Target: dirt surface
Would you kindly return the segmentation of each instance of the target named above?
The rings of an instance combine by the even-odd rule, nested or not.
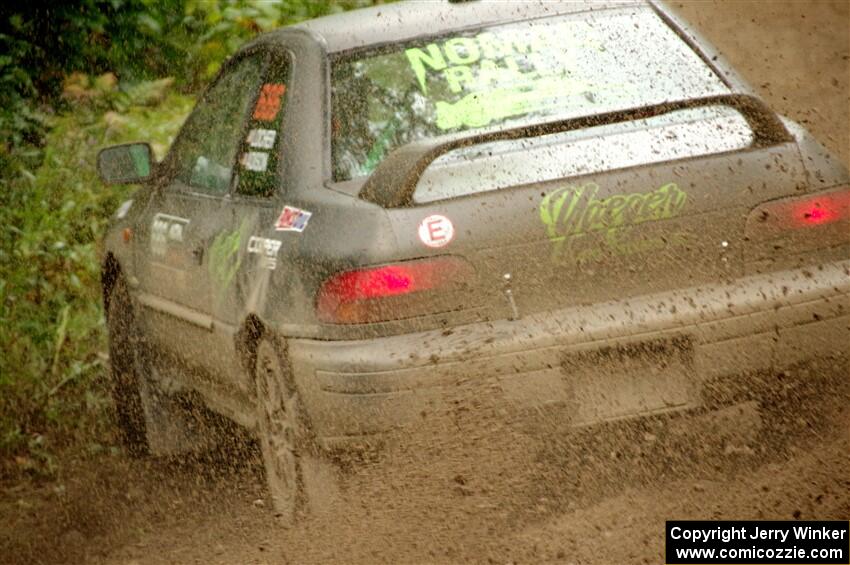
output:
[[[0,563],[99,563],[120,565],[156,563],[372,563],[473,562],[662,563],[665,519],[848,519],[850,515],[850,371],[846,359],[826,359],[787,370],[758,376],[779,390],[774,410],[758,416],[749,404],[741,411],[696,420],[652,420],[571,434],[543,415],[532,418],[506,414],[484,396],[451,405],[444,418],[424,423],[415,435],[402,437],[395,447],[344,465],[339,492],[318,503],[313,516],[287,530],[278,527],[266,502],[261,463],[255,448],[224,451],[201,461],[130,460],[121,454],[71,457],[60,478],[53,483],[2,485],[0,504]],[[680,9],[776,109],[803,124],[849,163],[850,2],[692,2]]]
[[[799,1],[695,0],[687,2],[670,2],[705,38],[709,40],[755,90],[777,111],[802,124],[822,143],[850,166],[850,3],[844,0],[830,1]]]
[[[850,384],[847,359],[828,359],[753,378],[778,390],[758,413],[748,403],[706,416],[648,420],[569,433],[545,417],[506,414],[482,395],[472,399],[457,390],[464,403],[450,404],[444,417],[429,420],[391,449],[344,467],[339,492],[291,529],[280,528],[265,501],[262,467],[255,450],[222,452],[212,459],[179,464],[160,460],[131,461],[121,456],[103,457],[74,465],[60,482],[45,486],[20,485],[4,494],[0,512],[4,519],[0,540],[3,562],[129,564],[204,563],[434,563],[457,562],[522,563],[662,563],[664,522],[668,519],[846,519],[850,512]]]

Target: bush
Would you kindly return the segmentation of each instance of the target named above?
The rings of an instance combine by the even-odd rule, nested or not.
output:
[[[225,58],[255,33],[300,20],[372,3],[367,0],[332,1],[286,0],[277,4],[237,0],[75,0],[48,4],[33,2],[0,7],[0,232],[0,429],[0,478],[27,472],[49,476],[57,467],[56,452],[66,446],[98,451],[115,447],[105,415],[109,406],[106,341],[96,248],[112,212],[133,188],[104,187],[96,177],[93,161],[100,146],[148,139],[161,157],[192,105],[192,94],[216,72]]]
[[[76,102],[76,111],[57,117],[45,139],[42,164],[33,177],[18,177],[0,195],[0,223],[4,228],[0,259],[0,340],[5,354],[0,359],[0,453],[17,455],[15,467],[0,470],[1,475],[23,469],[49,473],[53,467],[52,453],[60,444],[82,443],[93,449],[101,449],[96,437],[109,437],[102,428],[104,408],[109,403],[104,371],[107,359],[96,246],[114,209],[127,197],[131,187],[104,187],[96,177],[94,162],[97,150],[102,145],[146,138],[161,148],[166,147],[191,107],[191,97],[168,93],[157,106],[139,106],[129,100],[123,113],[104,100],[116,95],[112,90]]]

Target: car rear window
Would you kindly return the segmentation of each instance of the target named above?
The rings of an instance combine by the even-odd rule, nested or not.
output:
[[[629,8],[510,23],[343,56],[334,62],[332,73],[332,154],[335,180],[342,181],[369,175],[392,149],[414,141],[457,132],[516,126],[729,92],[722,80],[649,8]]]
[[[424,203],[515,186],[617,170],[626,168],[746,149],[751,146],[754,136],[748,122],[737,110],[721,105],[680,110],[654,117],[519,140],[493,142],[451,151],[435,161],[421,176],[414,195],[415,203]]]

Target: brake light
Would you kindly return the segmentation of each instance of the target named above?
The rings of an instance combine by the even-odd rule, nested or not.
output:
[[[823,197],[810,202],[805,202],[794,211],[793,215],[801,226],[816,225],[833,222],[846,215],[847,206],[847,202],[842,203],[839,198],[831,197]],[[850,201],[850,199],[844,199]]]
[[[323,322],[340,324],[365,323],[391,320],[444,311],[462,306],[457,291],[465,288],[475,274],[470,264],[461,258],[451,256],[409,261],[387,265],[341,272],[330,277],[322,285],[317,296],[317,316]]]
[[[766,203],[758,207],[752,214],[748,223],[748,228],[762,233],[771,232],[782,232],[799,228],[804,228],[823,225],[850,219],[850,190],[844,188],[839,190],[805,196],[800,198],[784,199]]]
[[[799,197],[777,200],[760,205],[749,215],[746,226],[746,236],[753,259],[767,258],[779,253],[797,253],[815,249],[827,248],[850,243],[850,189],[843,187],[839,189]]]

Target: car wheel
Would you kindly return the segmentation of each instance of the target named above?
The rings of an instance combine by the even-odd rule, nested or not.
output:
[[[297,509],[305,504],[304,496],[301,457],[306,453],[307,431],[298,395],[290,372],[285,346],[278,344],[272,337],[263,337],[256,350],[255,377],[257,400],[257,430],[266,472],[266,477],[274,509],[284,524],[292,524]]]
[[[136,358],[136,351],[139,344],[139,338],[135,325],[129,294],[123,280],[119,279],[112,290],[107,311],[107,321],[109,336],[110,369],[112,385],[112,394],[116,411],[116,419],[122,441],[130,454],[134,456],[142,456],[148,454],[148,446],[145,421],[145,415],[139,382]]]

